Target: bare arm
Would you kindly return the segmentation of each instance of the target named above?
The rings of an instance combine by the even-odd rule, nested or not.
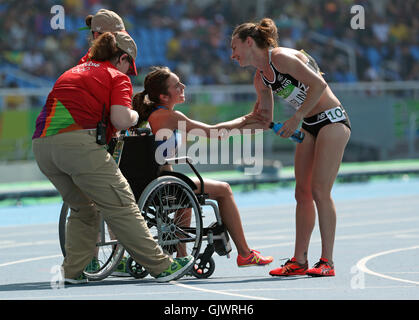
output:
[[[254,85],[257,96],[257,100],[254,107],[254,112],[261,114],[263,116],[268,118],[269,122],[273,121],[273,114],[274,104],[272,90],[268,87],[263,84],[259,71],[256,71],[254,78]]]
[[[135,125],[138,121],[138,117],[139,117],[137,112],[127,107],[119,105],[112,105],[111,107],[110,118],[111,122],[116,129],[119,130],[127,129],[128,128]]]
[[[244,129],[254,129],[267,127],[267,120],[260,115],[253,112],[247,115],[237,118],[233,120],[213,125],[211,125],[195,120],[190,119],[182,113],[174,110],[165,120],[161,127],[167,128],[172,130],[176,129],[183,130],[191,134],[201,136],[211,137],[211,134],[218,134],[223,130],[230,131],[236,129],[235,133],[249,133],[247,132],[243,132]],[[213,137],[218,139],[218,135]]]
[[[295,113],[293,117],[284,122],[284,125],[281,131],[284,138],[288,138],[297,128],[302,119],[315,107],[324,91],[327,86],[327,84],[321,76],[313,71],[308,67],[299,59],[296,56],[282,53],[279,53],[273,56],[273,61],[276,66],[281,66],[279,71],[282,73],[289,74],[296,79],[309,87],[307,91],[306,99],[299,109]]]

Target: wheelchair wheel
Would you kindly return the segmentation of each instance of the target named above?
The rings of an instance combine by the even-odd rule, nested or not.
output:
[[[145,277],[149,274],[142,266],[134,261],[132,257],[129,257],[127,261],[127,265],[129,274],[135,278],[137,279],[141,279]]]
[[[138,202],[139,209],[143,215],[153,237],[167,254],[171,255],[175,254],[179,257],[187,255],[198,256],[202,240],[202,215],[201,208],[193,191],[184,181],[179,178],[171,176],[161,176],[150,183],[143,191]]]
[[[204,279],[208,278],[212,275],[215,270],[215,262],[213,258],[211,256],[209,259],[206,263],[203,263],[202,258],[203,254],[200,254],[196,260],[194,266],[191,270],[192,275],[199,279]]]
[[[110,230],[105,222],[101,218],[101,227],[98,236],[98,240],[96,245],[97,249],[97,259],[99,263],[95,271],[83,272],[90,281],[102,280],[109,276],[115,269],[122,259],[124,254],[124,247],[116,240],[112,240],[113,237]],[[59,221],[59,237],[61,250],[64,257],[66,256],[65,243],[67,222],[70,211],[69,206],[65,203],[63,203],[61,210]]]

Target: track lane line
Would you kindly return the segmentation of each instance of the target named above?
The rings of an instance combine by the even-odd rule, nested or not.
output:
[[[386,275],[381,273],[376,272],[371,270],[366,266],[367,262],[377,257],[385,255],[403,251],[419,249],[419,245],[415,246],[403,248],[389,250],[381,252],[367,256],[357,262],[356,267],[361,271],[368,274],[387,279],[401,282],[415,284],[415,285],[419,285],[419,281],[415,281],[403,279]]]

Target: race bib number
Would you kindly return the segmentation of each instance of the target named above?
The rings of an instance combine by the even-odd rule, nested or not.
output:
[[[341,121],[346,119],[346,117],[343,111],[340,107],[336,107],[325,111],[325,113],[328,118],[332,123]]]

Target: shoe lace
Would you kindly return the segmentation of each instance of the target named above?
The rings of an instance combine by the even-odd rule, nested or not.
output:
[[[323,265],[330,266],[331,266],[329,263],[329,262],[321,260],[319,260],[314,266],[314,268],[318,268]]]
[[[291,259],[287,258],[282,258],[278,260],[283,261],[288,260],[284,263],[286,264],[281,265],[281,267],[285,267],[287,264],[291,263]]]

